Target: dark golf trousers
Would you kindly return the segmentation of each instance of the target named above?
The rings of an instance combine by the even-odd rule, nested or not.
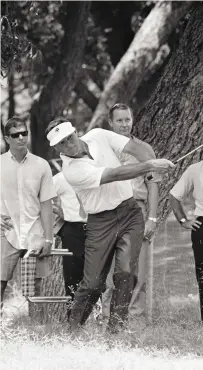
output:
[[[194,254],[196,273],[196,277],[199,289],[200,304],[201,318],[202,322],[203,320],[203,217],[198,217],[197,219],[202,222],[202,224],[200,228],[195,231],[192,231],[191,237],[192,239],[192,246]]]
[[[83,278],[76,293],[70,317],[70,321],[72,328],[84,323],[91,312],[94,305],[105,290],[105,284],[108,273],[110,269],[113,257],[115,252],[115,270],[113,278],[115,288],[113,294],[111,306],[110,325],[116,325],[126,319],[127,312],[132,293],[134,280],[133,276],[142,243],[144,231],[144,224],[142,212],[134,198],[131,198],[122,202],[119,206],[112,210],[89,215],[87,225],[85,247],[85,261]],[[130,249],[132,244],[133,250]]]
[[[60,230],[58,234],[61,238],[62,244],[62,249],[70,249],[68,250],[74,254],[71,256],[63,256],[63,274],[65,286],[66,295],[71,296],[73,301],[75,293],[77,289],[79,284],[83,277],[84,261],[85,239],[85,228],[86,224],[79,222],[71,222],[65,221],[64,225]],[[71,308],[69,303],[67,306],[67,312],[68,318],[70,315],[70,310]]]

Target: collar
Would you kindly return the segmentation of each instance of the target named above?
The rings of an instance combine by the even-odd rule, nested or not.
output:
[[[63,162],[64,162],[65,159],[66,163],[68,162],[69,164],[71,162],[73,158],[69,157],[62,153],[60,153],[60,157]]]
[[[61,159],[66,158],[66,162],[68,161],[69,164],[72,160],[84,159],[88,159],[86,158],[93,160],[95,159],[91,156],[91,155],[89,151],[89,149],[88,144],[84,141],[82,140],[84,145],[84,147],[83,145],[84,151],[81,153],[85,155],[81,157],[72,157],[65,155],[67,154],[61,153],[60,154]]]
[[[18,163],[24,163],[25,161],[28,157],[30,153],[28,149],[27,152],[22,161]],[[10,150],[9,149],[8,154],[10,157],[11,158],[15,161],[16,161],[16,159],[14,155],[12,154]]]

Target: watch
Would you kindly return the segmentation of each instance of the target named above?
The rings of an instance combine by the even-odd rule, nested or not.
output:
[[[45,242],[52,244],[53,244],[53,240],[46,239]]]
[[[148,219],[156,223],[157,222],[157,218],[149,217],[148,218]]]
[[[181,218],[179,221],[180,224],[183,224],[187,221],[186,218]]]

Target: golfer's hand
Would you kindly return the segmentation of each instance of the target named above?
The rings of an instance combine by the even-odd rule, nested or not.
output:
[[[187,220],[180,225],[184,227],[184,228],[196,231],[196,229],[199,229],[202,224],[203,223],[199,221],[194,218],[195,219],[189,220]]]
[[[12,219],[8,216],[2,215],[0,215],[0,227],[2,231],[4,231],[12,229],[13,227],[11,220]]]
[[[175,164],[169,160],[165,159],[153,159],[148,161],[152,167],[152,170],[156,171],[160,173],[167,173],[171,167],[172,168],[175,167]]]
[[[41,247],[41,251],[39,255],[38,256],[39,259],[43,259],[42,258],[50,256],[51,249],[52,245],[52,243],[48,242],[45,241],[42,245]]]
[[[147,220],[145,224],[144,238],[148,239],[146,240],[151,240],[152,237],[155,231],[156,227],[156,223],[151,220]]]

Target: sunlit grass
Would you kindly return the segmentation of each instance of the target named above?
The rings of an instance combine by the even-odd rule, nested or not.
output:
[[[114,335],[102,332],[101,326],[92,317],[78,335],[71,335],[67,322],[56,322],[55,318],[50,315],[50,321],[43,325],[32,321],[27,314],[27,303],[22,298],[18,290],[14,290],[13,295],[5,305],[5,315],[2,323],[1,358],[2,370],[104,370],[139,370],[144,369],[169,370],[196,370],[203,369],[203,327],[200,321],[198,294],[194,271],[194,265],[188,245],[189,239],[186,234],[182,235],[179,246],[175,244],[177,234],[173,233],[174,240],[166,240],[167,246],[161,240],[155,251],[154,266],[154,279],[153,322],[149,324],[146,318],[140,317],[132,320],[127,328],[118,334]],[[167,258],[173,256],[173,260]]]
[[[39,325],[26,316],[22,306],[18,313],[8,315],[2,324],[2,335],[1,348],[3,369],[8,370],[18,369],[47,370],[63,369],[92,370],[106,369],[115,370],[148,369],[197,369],[203,368],[203,330],[198,320],[194,318],[196,314],[192,304],[188,303],[184,310],[172,306],[168,307],[167,315],[164,315],[164,301],[161,307],[155,312],[154,323],[148,324],[145,318],[133,320],[129,328],[116,335],[111,335],[107,333],[102,333],[101,328],[94,319],[89,320],[84,329],[75,336],[70,334],[67,322],[59,323],[55,322],[43,325]]]

